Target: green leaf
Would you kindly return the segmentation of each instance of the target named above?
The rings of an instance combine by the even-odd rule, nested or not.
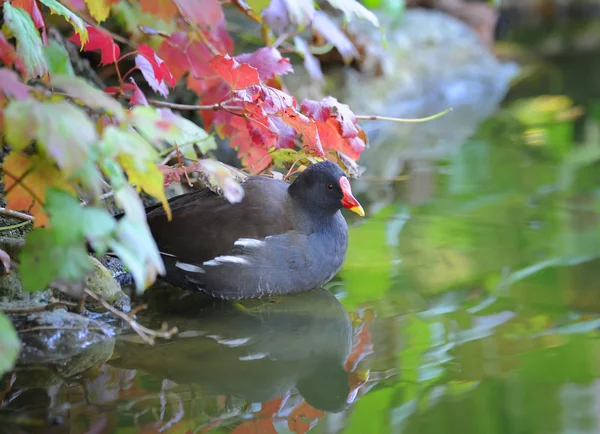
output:
[[[49,69],[51,76],[63,74],[68,76],[72,79],[75,74],[67,52],[64,47],[54,40],[51,40],[48,46],[43,46],[44,53]]]
[[[92,207],[82,207],[77,199],[69,194],[60,190],[50,189],[46,193],[46,208],[50,216],[51,227],[57,244],[77,244],[87,240],[93,245],[95,250],[105,251],[116,229],[115,219],[104,209]]]
[[[72,281],[82,278],[85,273],[93,268],[88,256],[86,241],[90,243],[97,253],[104,253],[116,234],[116,223],[113,217],[104,209],[91,207],[82,207],[76,198],[65,192],[53,189],[49,189],[46,193],[46,209],[50,215],[51,228],[47,229],[37,229],[27,234],[25,246],[20,256],[21,264],[23,271],[21,275],[23,286],[26,291],[35,291],[44,289],[52,281],[57,278],[61,278]]]
[[[380,24],[375,14],[369,10],[356,0],[327,0],[330,5],[335,8],[343,12],[345,17],[345,21],[351,21],[355,17],[361,19],[367,20],[376,27],[380,27]]]
[[[137,105],[130,111],[130,119],[132,124],[146,137],[156,145],[157,149],[163,149],[162,143],[167,143],[172,146],[178,145],[182,152],[196,144],[203,154],[217,147],[215,140],[204,130],[192,122],[180,116],[175,114],[170,109],[158,109],[148,106]]]
[[[84,104],[93,109],[104,111],[114,116],[120,121],[125,120],[125,112],[119,102],[102,91],[90,85],[83,79],[79,77],[73,77],[66,75],[52,77],[52,82],[54,86],[63,90],[71,96],[82,101]]]
[[[20,350],[20,342],[16,332],[9,319],[0,311],[0,377],[10,370],[11,370]]]
[[[158,156],[158,154],[154,148],[134,130],[125,131],[110,125],[104,132],[101,147],[103,154],[116,159],[127,174],[130,183],[135,184],[138,191],[142,190],[161,201],[170,216],[170,211],[164,187],[164,179],[155,162]]]
[[[31,78],[45,75],[48,70],[45,57],[42,49],[43,45],[42,40],[29,14],[23,9],[11,6],[10,2],[5,2],[3,7],[4,15],[4,22],[14,35],[17,42],[17,52],[19,56],[24,62],[29,78]]]
[[[155,242],[147,225],[145,209],[138,195],[129,185],[126,185],[115,193],[116,204],[125,210],[125,216],[118,223],[116,240],[111,242],[110,247],[118,256],[131,273],[138,290],[142,290],[154,281],[157,275],[165,273],[165,267]]]
[[[270,0],[248,0],[246,3],[258,14],[270,4]]]
[[[86,43],[88,39],[88,32],[84,24],[83,20],[57,1],[55,0],[40,0],[40,2],[46,5],[52,12],[63,16],[73,26],[75,31],[80,37],[82,45]]]
[[[56,232],[52,229],[38,228],[27,234],[25,240],[25,245],[20,255],[21,271],[21,279],[24,290],[30,292],[44,290],[55,278],[64,278],[70,280],[76,280],[83,277],[84,273],[92,269],[92,264],[88,258],[87,251],[83,242],[79,245],[62,245],[56,244],[55,237]]]
[[[12,101],[5,110],[5,131],[7,143],[17,150],[21,150],[28,146],[31,141],[35,139],[40,148],[52,157],[61,169],[65,171],[67,175],[72,175],[75,171],[89,160],[91,147],[97,142],[97,133],[94,125],[83,110],[65,101],[59,101],[41,102],[30,99],[19,101]]]

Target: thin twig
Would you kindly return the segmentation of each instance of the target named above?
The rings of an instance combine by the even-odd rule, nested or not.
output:
[[[0,311],[10,314],[29,313],[43,312],[63,307],[76,307],[77,303],[70,302],[64,301],[60,301],[38,306],[33,306],[18,308],[4,308],[0,307]]]
[[[440,117],[452,111],[454,109],[450,108],[445,110],[434,115],[422,118],[408,119],[391,117],[372,115],[356,115],[355,118],[359,120],[380,120],[396,122],[401,123],[420,123],[430,121]]]
[[[244,0],[233,0],[232,3],[243,13],[249,18],[257,23],[261,24],[262,20],[253,10]]]
[[[1,227],[0,226],[0,231],[6,231],[8,230],[17,229],[31,223],[31,221],[24,221],[22,222],[17,224]]]
[[[219,103],[208,105],[194,105],[171,103],[171,102],[155,100],[148,100],[149,103],[156,106],[170,108],[178,110],[213,110],[215,111],[223,108],[221,104]]]
[[[116,316],[122,319],[131,326],[132,329],[148,344],[153,345],[155,338],[159,337],[161,338],[168,339],[174,335],[178,331],[175,326],[168,331],[164,325],[162,330],[152,330],[140,324],[129,316],[128,314],[115,308],[98,295],[85,288],[84,293],[88,296],[99,302],[103,307]]]
[[[12,217],[18,218],[22,220],[30,221],[34,221],[34,217],[28,214],[12,210],[6,208],[0,207],[0,214]]]
[[[128,315],[132,320],[139,311],[149,308],[147,304],[141,304],[131,310]]]

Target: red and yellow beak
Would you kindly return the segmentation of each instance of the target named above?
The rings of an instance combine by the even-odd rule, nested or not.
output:
[[[342,176],[339,181],[343,194],[342,202],[342,206],[357,214],[362,217],[365,213],[362,207],[358,201],[354,197],[352,193],[350,183],[348,179],[344,176]]]

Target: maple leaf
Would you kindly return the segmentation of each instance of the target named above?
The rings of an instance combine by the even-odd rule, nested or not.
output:
[[[315,11],[313,2],[309,1],[279,0],[272,0],[267,8],[262,11],[261,15],[268,27],[279,33],[283,33],[288,30],[293,30],[293,28],[302,28],[308,25],[312,21]]]
[[[319,34],[325,38],[328,42],[335,46],[345,62],[348,63],[359,54],[352,42],[328,15],[321,11],[316,11],[311,27]]]
[[[48,70],[44,54],[42,49],[43,45],[42,40],[34,24],[30,15],[22,8],[11,6],[10,2],[5,2],[3,7],[5,24],[14,34],[17,41],[17,54],[23,61],[28,77],[36,77],[45,75]]]
[[[188,19],[193,23],[198,25],[203,28],[213,28],[224,19],[223,11],[218,0],[174,0],[183,16]]]
[[[103,30],[86,24],[85,27],[87,30],[89,38],[84,42],[78,33],[76,33],[67,39],[77,44],[81,45],[84,51],[90,51],[101,50],[101,58],[100,65],[107,65],[116,62],[120,55],[120,48],[114,41],[111,35],[107,32]]]
[[[31,17],[36,28],[39,29],[45,27],[43,16],[36,1],[34,0],[14,0],[10,3],[15,7],[23,8]]]
[[[131,124],[137,128],[155,147],[160,150],[164,149],[164,142],[172,146],[177,145],[182,150],[188,147],[198,146],[203,153],[216,148],[216,142],[209,136],[207,132],[192,122],[180,116],[175,114],[169,109],[158,109],[148,106],[136,105],[129,114]]]
[[[38,155],[30,156],[20,152],[12,151],[4,160],[3,165],[5,189],[8,209],[27,212],[35,217],[34,226],[39,227],[48,223],[48,217],[43,208],[46,196],[46,191],[48,187],[58,188],[69,192],[73,192],[63,173],[46,159]]]
[[[153,282],[158,274],[165,275],[165,267],[155,242],[147,225],[145,209],[139,197],[131,186],[126,185],[115,191],[116,204],[124,210],[125,216],[118,222],[116,239],[110,243],[110,249],[116,253],[132,275],[138,290],[146,287]]]
[[[73,27],[75,31],[79,36],[81,41],[84,43],[88,40],[88,32],[84,24],[83,20],[60,3],[56,0],[38,0],[47,6],[52,12],[63,16]]]
[[[159,53],[161,58],[170,65],[170,70],[175,80],[178,81],[189,71],[193,77],[201,78],[213,75],[214,72],[208,64],[208,60],[213,57],[209,49],[202,43],[198,41],[190,41],[187,32],[176,32],[162,42],[159,48]]]
[[[153,15],[166,21],[170,20],[178,13],[178,8],[172,0],[140,0],[140,5],[143,12],[149,13]]]
[[[356,0],[327,0],[330,5],[344,13],[346,21],[350,21],[353,17],[369,21],[372,25],[376,27],[380,27],[379,22],[375,14],[360,3]]]
[[[13,45],[9,43],[5,36],[3,32],[0,32],[0,61],[8,67],[12,68],[13,64],[20,72],[26,72],[25,67],[21,59],[18,55]]]
[[[304,59],[304,66],[309,74],[313,79],[320,80],[324,79],[323,73],[321,68],[319,60],[312,54],[309,47],[307,43],[303,38],[297,36],[293,38],[296,52]]]
[[[131,91],[134,92],[130,95],[129,104],[132,105],[149,105],[149,104],[144,94],[135,81],[133,77],[130,78],[131,83],[123,83],[122,87],[114,86],[109,86],[104,88],[103,92],[113,96],[116,96],[123,93]]]
[[[131,84],[133,87],[133,91],[134,91],[130,98],[129,103],[131,105],[145,105],[145,106],[149,105],[148,101],[147,101],[146,97],[137,84],[133,78],[134,77],[130,77]]]
[[[257,70],[261,80],[265,81],[273,78],[277,75],[283,75],[293,71],[293,68],[289,59],[282,57],[280,52],[275,47],[263,47],[252,53],[245,53],[235,56],[233,59],[241,64],[248,64]]]
[[[138,54],[135,59],[136,65],[140,70],[148,83],[154,91],[159,93],[165,97],[168,95],[168,91],[167,84],[170,84],[172,88],[175,84],[175,80],[164,61],[158,57],[152,48],[146,45],[141,45],[137,50]]]
[[[48,65],[50,77],[63,74],[72,77],[76,76],[70,61],[69,55],[64,46],[55,40],[51,40],[48,45],[43,46],[44,53]]]
[[[226,54],[225,56],[219,55],[214,57],[209,63],[209,64],[217,74],[223,78],[232,89],[237,90],[245,89],[253,85],[260,85],[260,79],[257,69],[247,64],[241,64]]]
[[[31,88],[20,81],[18,75],[14,71],[7,68],[0,68],[0,91],[4,93],[7,97],[12,98],[19,100],[26,99],[29,95]]]
[[[304,100],[301,105],[301,112],[316,120],[322,143],[326,144],[326,149],[335,149],[345,154],[355,160],[358,160],[362,152],[366,147],[366,136],[363,130],[359,129],[356,117],[347,104],[340,103],[333,97],[326,97],[320,101]]]
[[[85,0],[88,7],[90,13],[95,20],[99,23],[107,19],[110,11],[110,5],[117,2],[119,0]]]
[[[96,128],[87,115],[82,109],[64,101],[52,101],[42,102],[29,99],[20,101],[13,100],[5,110],[5,140],[16,150],[22,150],[35,140],[40,149],[52,157],[65,174],[70,175],[75,173],[83,163],[89,159],[92,146],[97,142]],[[56,116],[57,112],[61,116]]]
[[[90,108],[104,111],[113,116],[120,121],[125,120],[125,112],[119,102],[114,99],[109,97],[102,91],[88,84],[83,78],[64,75],[55,75],[52,80],[53,85],[63,90],[72,97],[81,101]]]
[[[105,128],[101,146],[105,155],[115,157],[127,174],[130,183],[135,185],[138,191],[144,191],[161,201],[170,220],[171,212],[164,190],[163,176],[153,161],[159,156],[155,149],[135,131],[125,131],[112,126]]]

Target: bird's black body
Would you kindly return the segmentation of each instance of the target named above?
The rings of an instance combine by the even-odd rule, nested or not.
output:
[[[171,199],[172,221],[168,221],[163,208],[155,208],[148,212],[148,223],[165,262],[167,273],[164,279],[177,286],[202,291],[214,297],[228,299],[250,298],[299,292],[318,287],[330,280],[339,270],[345,258],[348,242],[347,225],[340,211],[344,197],[348,195],[340,185],[342,178],[347,182],[341,169],[333,163],[325,162],[308,167],[291,185],[274,179],[260,176],[251,176],[242,184],[246,195],[240,203],[231,204],[225,198],[206,189],[191,192]]]

